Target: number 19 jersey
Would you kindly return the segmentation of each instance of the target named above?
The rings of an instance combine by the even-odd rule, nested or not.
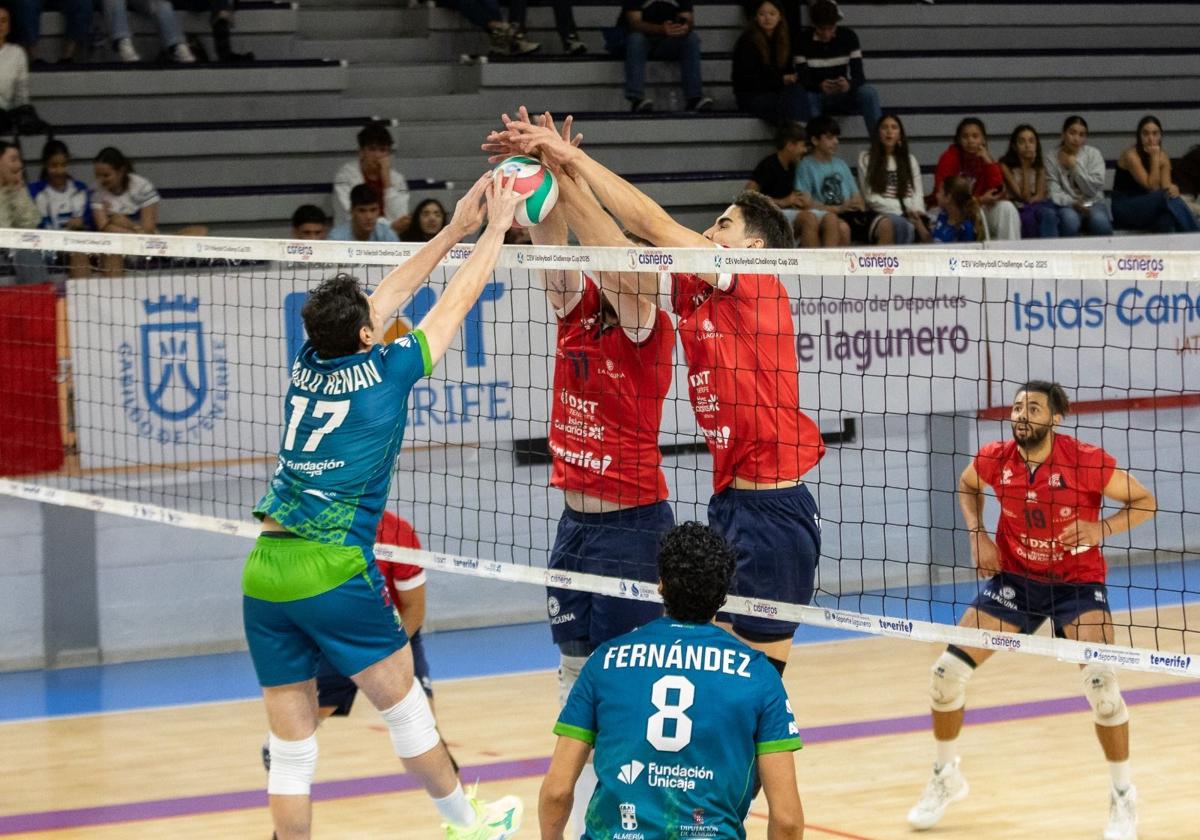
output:
[[[714,624],[686,624],[665,616],[601,646],[591,655],[573,689],[554,729],[556,734],[593,744],[598,784],[587,811],[585,839],[590,840],[666,840],[670,838],[745,838],[743,825],[752,797],[753,771],[757,755],[801,749],[799,731],[780,676],[762,653],[754,651]]]

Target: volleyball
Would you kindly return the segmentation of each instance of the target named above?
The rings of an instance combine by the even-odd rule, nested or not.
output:
[[[545,219],[555,205],[558,195],[558,185],[552,173],[537,159],[526,156],[512,156],[499,163],[493,171],[493,178],[498,184],[502,177],[508,177],[515,173],[517,178],[513,189],[525,200],[516,208],[515,222],[522,227],[531,227]]]

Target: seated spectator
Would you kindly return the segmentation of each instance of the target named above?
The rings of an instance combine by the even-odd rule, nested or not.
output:
[[[72,63],[81,48],[86,46],[90,40],[93,11],[93,0],[59,0],[54,6],[65,18],[64,38],[59,63]],[[7,4],[12,14],[13,41],[23,46],[30,60],[37,62],[37,46],[40,36],[40,19],[44,7],[43,0],[10,0]]]
[[[965,177],[982,209],[982,216],[988,228],[987,233],[991,239],[1015,240],[1020,238],[1020,219],[1015,205],[1007,200],[1002,171],[989,152],[984,124],[978,118],[967,117],[958,124],[954,141],[939,159],[935,172],[935,196],[939,191],[943,180],[952,175]]]
[[[15,144],[0,140],[0,228],[33,229],[39,227],[40,217],[24,181],[24,168],[19,149]],[[17,248],[13,253],[13,276],[0,276],[0,285],[39,283],[46,281],[46,269],[41,252]]]
[[[701,49],[699,35],[695,32],[692,0],[625,0],[616,26],[608,45],[609,52],[624,56],[625,76],[625,96],[635,114],[654,110],[654,100],[645,94],[646,63],[649,59],[679,62],[686,109],[690,111],[707,111],[712,109],[714,100],[704,95],[701,74]]]
[[[334,241],[389,242],[399,242],[397,234],[381,216],[382,209],[379,194],[371,184],[359,184],[352,189],[350,196],[351,209],[349,221],[336,226],[329,232],[328,239]]]
[[[174,0],[176,7],[191,12],[208,13],[216,60],[223,63],[245,63],[255,61],[255,56],[253,52],[236,53],[232,48],[232,31],[234,20],[234,6],[237,0]],[[201,60],[207,60],[204,55],[200,56]]]
[[[791,221],[800,247],[820,247],[820,219],[808,210],[812,203],[812,195],[795,189],[797,163],[803,159],[807,151],[805,127],[796,122],[781,124],[776,133],[776,151],[761,160],[752,173],[744,189],[759,192],[771,199]]]
[[[340,168],[335,177],[333,188],[335,224],[341,226],[348,223],[351,209],[351,191],[354,186],[365,183],[373,187],[377,195],[383,198],[381,218],[397,233],[407,228],[410,220],[408,216],[409,194],[405,178],[393,165],[394,140],[386,122],[376,120],[359,131],[357,138],[359,151],[357,160],[348,162]]]
[[[554,16],[556,29],[560,39],[563,53],[569,55],[582,55],[587,53],[587,47],[579,37],[573,14],[572,0],[549,0]],[[509,0],[509,23],[515,28],[519,38],[524,39],[528,4],[527,0]]]
[[[299,206],[294,212],[291,219],[291,228],[292,238],[299,240],[326,240],[329,230],[328,219],[324,210],[314,205],[307,204]]]
[[[90,192],[84,183],[71,177],[69,169],[70,163],[69,150],[64,142],[52,138],[44,144],[42,154],[42,171],[39,179],[29,185],[29,192],[41,219],[39,225],[42,229],[80,231],[94,229]],[[88,257],[84,252],[72,251],[66,252],[70,277],[86,277],[89,273]]]
[[[1176,232],[1194,232],[1198,230],[1197,221],[1172,179],[1170,158],[1162,145],[1163,131],[1160,121],[1156,117],[1147,115],[1138,124],[1135,144],[1124,151],[1118,161],[1113,187],[1113,216],[1117,227],[1163,233]]]
[[[814,117],[829,113],[840,114],[856,113],[861,114],[868,137],[874,136],[876,125],[882,115],[878,94],[866,81],[859,38],[851,28],[838,26],[839,14],[836,3],[826,1],[816,3],[810,10],[813,28],[801,34],[796,43],[797,62],[800,82],[807,91],[808,115]]]
[[[1021,124],[1016,127],[1010,136],[1008,147],[1003,157],[999,161],[1007,192],[1018,209],[1022,238],[1056,238],[1059,234],[1059,217],[1056,205],[1048,199],[1047,177],[1039,135],[1031,125]]]
[[[761,0],[734,48],[732,67],[732,81],[738,109],[749,112],[773,125],[789,122],[801,122],[806,119],[806,91],[799,83],[793,60],[788,26],[777,0]]]
[[[916,240],[923,242],[931,241],[924,210],[924,201],[920,185],[921,173],[919,163],[909,150],[905,129],[899,117],[893,114],[884,114],[879,121],[869,149],[861,152],[858,161],[859,182],[867,209],[884,215],[891,220],[896,244],[910,244]]]
[[[95,186],[92,191],[92,209],[97,231],[152,234],[157,232],[160,197],[155,187],[148,180],[134,172],[133,163],[114,147],[106,147],[99,152],[94,160]],[[106,254],[101,256],[101,269],[109,276],[118,276],[124,267],[122,254]]]
[[[49,132],[49,126],[39,118],[29,101],[28,82],[28,64],[26,52],[17,44],[8,43],[11,17],[7,8],[0,6],[0,134],[44,134]]]
[[[431,240],[447,225],[447,215],[445,209],[437,199],[429,198],[420,202],[412,215],[410,223],[406,229],[400,234],[401,241],[414,242],[426,242]]]
[[[939,211],[934,220],[931,230],[932,239],[936,242],[946,243],[979,241],[985,238],[986,229],[983,220],[980,203],[973,194],[969,180],[962,176],[952,175],[944,179],[939,185],[936,195]]]
[[[1094,147],[1086,145],[1089,127],[1083,117],[1074,114],[1064,121],[1060,144],[1056,154],[1046,159],[1045,164],[1050,199],[1058,207],[1059,235],[1066,237],[1078,235],[1084,225],[1092,235],[1111,235],[1113,231],[1112,219],[1104,196],[1106,165],[1102,153]]]
[[[108,31],[114,50],[121,61],[128,63],[139,62],[141,58],[133,43],[128,13],[130,9],[155,18],[163,48],[163,54],[166,60],[174,63],[189,64],[195,63],[196,59],[189,46],[173,5],[169,0],[103,0],[103,7]]]
[[[498,56],[518,57],[530,54],[540,49],[541,44],[526,40],[518,27],[504,21],[497,0],[443,0],[448,7],[457,12],[488,35],[490,43],[489,53]]]
[[[814,198],[810,211],[820,219],[820,238],[824,246],[844,246],[854,242],[864,244],[890,244],[894,242],[894,229],[888,217],[867,209],[848,164],[836,155],[839,144],[840,127],[832,117],[822,116],[809,121],[807,128],[811,151],[796,168],[795,189],[808,193]]]

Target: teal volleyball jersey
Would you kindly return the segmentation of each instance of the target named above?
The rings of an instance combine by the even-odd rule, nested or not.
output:
[[[583,668],[554,729],[556,734],[592,743],[598,784],[587,811],[587,840],[673,840],[687,838],[745,838],[743,823],[751,802],[754,764],[758,754],[801,749],[799,731],[780,676],[766,657],[714,625],[685,624],[665,616],[597,648]]]
[[[372,346],[371,351],[325,360],[305,341],[293,365],[284,408],[285,428],[275,471],[268,490],[253,511],[260,518],[268,515],[289,531],[314,542],[360,546],[368,558],[372,557],[377,524],[386,504],[394,463],[400,449],[407,420],[409,394],[414,384],[433,370],[427,343],[421,331],[414,331],[389,344]]]

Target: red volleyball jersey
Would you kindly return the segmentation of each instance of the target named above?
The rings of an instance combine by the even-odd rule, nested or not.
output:
[[[712,453],[714,465],[714,492],[721,492],[736,477],[762,483],[801,479],[817,463],[826,451],[817,425],[799,407],[796,335],[786,291],[777,276],[764,274],[723,275],[715,288],[694,274],[674,274],[671,299],[689,371],[689,394],[698,425]]]
[[[558,322],[554,383],[548,442],[553,461],[551,485],[628,506],[652,504],[667,498],[668,492],[658,442],[664,400],[670,387],[673,363],[674,332],[667,314],[657,308],[649,337],[636,344],[619,325],[604,325],[601,291],[591,277],[585,276],[581,298]]]
[[[414,589],[426,583],[424,569],[420,566],[383,560],[377,557],[376,562],[387,584],[393,602],[398,602],[398,592]],[[377,527],[376,542],[408,548],[420,549],[421,545],[415,530],[407,521],[389,511],[385,511]]]
[[[1001,516],[995,532],[1002,570],[1041,580],[1089,583],[1103,583],[1107,568],[1099,546],[1070,549],[1057,540],[1062,531],[1077,520],[1095,522],[1099,520],[1104,490],[1116,467],[1115,459],[1102,449],[1063,434],[1055,434],[1049,459],[1031,473],[1013,440],[993,442],[982,447],[974,460],[976,472],[983,481],[992,487],[1001,504]]]

